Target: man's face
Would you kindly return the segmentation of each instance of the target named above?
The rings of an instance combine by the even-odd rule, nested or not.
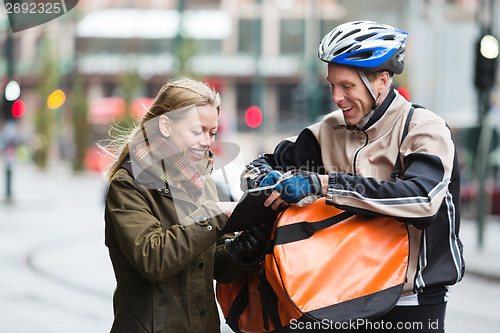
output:
[[[347,125],[355,125],[360,122],[362,118],[370,112],[374,102],[373,98],[356,70],[346,66],[330,63],[329,62],[327,79],[330,83],[333,102],[343,111],[344,118]]]

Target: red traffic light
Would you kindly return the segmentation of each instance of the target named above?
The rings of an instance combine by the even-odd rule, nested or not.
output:
[[[12,108],[12,115],[14,118],[18,118],[23,116],[25,112],[25,103],[20,100],[17,100],[13,103]]]
[[[246,110],[245,115],[245,121],[246,125],[252,128],[255,128],[261,125],[262,121],[262,112],[260,108],[256,106],[251,106]]]

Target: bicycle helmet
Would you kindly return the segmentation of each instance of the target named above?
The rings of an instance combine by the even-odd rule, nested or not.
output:
[[[404,68],[405,48],[404,42],[407,36],[407,33],[391,26],[370,21],[355,21],[342,24],[335,28],[324,37],[319,46],[318,53],[318,57],[325,62],[349,65],[366,72],[375,72],[381,70],[386,70],[394,74],[401,74]]]

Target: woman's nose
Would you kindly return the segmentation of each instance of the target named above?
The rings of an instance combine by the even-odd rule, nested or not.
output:
[[[213,143],[213,141],[209,132],[205,133],[203,133],[202,140],[201,138],[200,144],[204,146],[210,147]]]

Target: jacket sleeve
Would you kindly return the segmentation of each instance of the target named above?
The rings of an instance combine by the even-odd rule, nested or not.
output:
[[[447,195],[452,196],[449,187],[452,178],[457,178],[458,166],[454,144],[450,130],[443,121],[433,119],[428,121],[418,122],[411,127],[408,135],[401,146],[405,170],[403,179],[398,179],[391,181],[379,181],[374,178],[367,178],[352,174],[342,173],[329,173],[329,182],[327,194],[327,201],[342,209],[370,215],[383,215],[392,216],[401,221],[412,223],[421,229],[431,223],[441,207],[443,200]]]
[[[106,200],[105,217],[107,226],[127,259],[139,273],[152,282],[157,282],[176,275],[204,251],[213,246],[222,235],[222,230],[227,218],[214,202],[209,201],[199,207],[178,224],[174,221],[168,229],[164,231],[159,220],[156,216],[147,197],[137,186],[131,177],[121,175],[110,183]],[[173,207],[169,218],[178,219]]]
[[[298,136],[289,138],[282,141],[277,145],[273,153],[266,154],[262,154],[256,159],[247,164],[246,168],[242,176],[242,190],[257,187],[260,180],[271,171],[276,170],[284,173],[290,170],[305,170],[324,174],[324,169],[322,166],[321,148],[316,138],[310,129],[306,127]]]

